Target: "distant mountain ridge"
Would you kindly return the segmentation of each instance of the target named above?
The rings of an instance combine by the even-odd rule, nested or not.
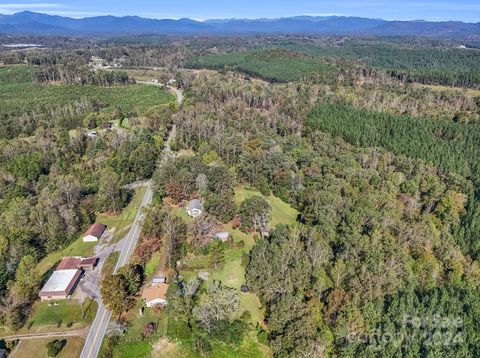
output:
[[[215,19],[203,21],[197,21],[189,19],[151,19],[134,16],[117,17],[113,16],[99,16],[79,19],[24,11],[11,15],[0,15],[0,33],[11,34],[62,35],[94,35],[159,34],[235,34],[290,33],[305,33],[339,35],[382,35],[387,36],[412,35],[446,37],[459,36],[480,37],[480,23],[467,23],[456,21],[440,22],[418,21],[389,21],[381,19],[373,19],[357,17],[333,16],[299,16],[270,19]]]

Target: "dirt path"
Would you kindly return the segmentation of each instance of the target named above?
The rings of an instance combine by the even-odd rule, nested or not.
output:
[[[2,337],[3,340],[16,340],[33,339],[48,338],[65,337],[76,336],[80,336],[84,335],[84,331],[83,329],[79,329],[77,330],[67,331],[61,332],[39,333],[25,334],[13,335]]]

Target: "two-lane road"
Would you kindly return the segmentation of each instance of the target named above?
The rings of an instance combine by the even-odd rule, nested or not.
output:
[[[101,297],[98,300],[98,310],[87,337],[82,351],[80,357],[83,358],[97,358],[103,339],[111,318],[111,313],[102,302]],[[120,250],[120,255],[114,270],[115,273],[120,268],[128,263],[138,241],[141,231],[142,213],[142,209],[151,203],[153,194],[151,188],[151,182],[148,182],[146,191],[134,221],[130,230],[123,242],[123,246]],[[163,150],[162,157],[160,161],[160,165],[164,164],[168,157],[172,155],[170,144],[174,138],[176,129],[175,124],[171,129]],[[178,104],[181,105],[183,101],[183,96],[182,91],[173,87],[167,87],[176,94]]]
[[[97,313],[85,342],[80,358],[95,358],[98,354],[107,328],[111,317],[111,312],[106,307],[99,298]],[[135,248],[141,233],[142,209],[151,203],[152,197],[151,183],[148,183],[147,188],[136,216],[134,221],[126,237],[123,241],[123,246],[120,251],[120,255],[114,270],[114,274],[119,269],[128,263],[131,256]]]

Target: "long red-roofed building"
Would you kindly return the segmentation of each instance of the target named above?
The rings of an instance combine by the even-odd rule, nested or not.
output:
[[[96,223],[92,225],[91,225],[89,229],[84,233],[83,238],[83,242],[95,242],[99,240],[104,232],[106,228],[106,226],[100,223]]]

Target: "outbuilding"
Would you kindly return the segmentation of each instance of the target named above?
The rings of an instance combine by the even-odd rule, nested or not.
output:
[[[89,229],[84,233],[83,238],[83,242],[96,242],[100,239],[106,228],[104,224],[98,223],[94,223],[96,224],[91,225]]]
[[[188,215],[195,218],[201,216],[203,212],[203,206],[200,200],[198,199],[194,199],[190,201],[187,206],[187,211]]]
[[[82,271],[77,269],[70,269],[66,270],[53,271],[53,273],[40,291],[39,295],[42,301],[48,300],[67,299],[72,294],[76,287],[81,277]]]
[[[96,266],[98,262],[98,258],[94,257],[86,258],[80,257],[63,257],[59,264],[57,266],[56,271],[65,270],[77,269],[87,271],[93,271]]]
[[[219,232],[215,234],[215,239],[219,240],[223,242],[228,242],[230,239],[230,233],[228,232]]]

